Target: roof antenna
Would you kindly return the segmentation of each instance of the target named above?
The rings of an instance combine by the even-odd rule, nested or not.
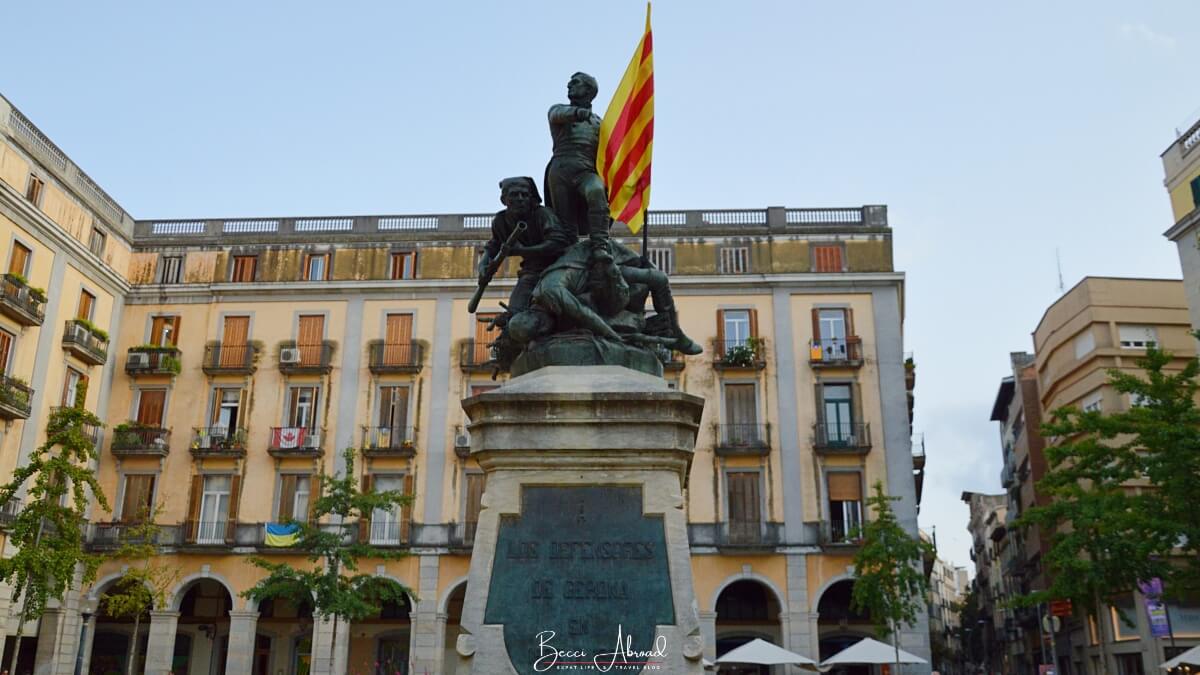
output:
[[[1056,247],[1055,251],[1058,277],[1058,288],[1060,295],[1064,294],[1065,290],[1062,272],[1061,257],[1060,259],[1059,249]]]

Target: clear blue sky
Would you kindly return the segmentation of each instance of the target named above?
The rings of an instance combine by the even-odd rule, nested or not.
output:
[[[1200,104],[1195,89],[1199,22],[1196,2],[812,2],[744,3],[663,0],[654,5],[657,115],[652,209],[889,204],[898,269],[908,273],[906,339],[918,362],[915,427],[926,432],[929,460],[922,524],[936,529],[942,556],[969,565],[963,490],[999,491],[1000,450],[990,408],[1010,351],[1031,349],[1030,331],[1058,291],[1054,249],[1059,248],[1067,287],[1086,275],[1180,277],[1176,250],[1160,235],[1172,224],[1158,156]],[[563,98],[569,73],[584,69],[600,78],[602,109],[640,34],[645,5],[638,0],[525,3],[208,2],[17,3],[7,8],[0,90],[137,218],[206,217],[489,211],[498,208],[496,182],[502,175],[541,175],[550,148],[544,120],[547,105]]]

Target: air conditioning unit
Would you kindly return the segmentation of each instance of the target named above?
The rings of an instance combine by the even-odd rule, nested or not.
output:
[[[281,364],[299,364],[301,361],[301,353],[299,348],[293,348],[281,348],[280,351],[279,360]]]
[[[456,435],[455,440],[455,447],[464,448],[470,447],[470,435],[465,433],[461,433]]]
[[[128,354],[126,368],[149,368],[149,354],[142,352],[136,352]]]
[[[306,435],[304,440],[302,446],[306,448],[316,448],[320,447],[320,430],[310,430]]]

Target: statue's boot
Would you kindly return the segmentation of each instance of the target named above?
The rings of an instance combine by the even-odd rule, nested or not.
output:
[[[682,331],[678,323],[677,311],[673,307],[666,311],[674,340],[668,346],[673,349],[687,355],[700,355],[703,351],[702,346],[691,339]]]

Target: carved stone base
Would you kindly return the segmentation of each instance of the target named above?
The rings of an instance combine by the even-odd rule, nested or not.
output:
[[[596,337],[588,332],[556,334],[530,344],[513,362],[510,372],[515,377],[549,366],[618,366],[655,376],[661,376],[663,372],[662,363],[652,350]]]
[[[471,422],[472,453],[487,475],[456,651],[459,672],[494,675],[577,672],[592,664],[607,672],[702,673],[703,641],[695,605],[683,495],[703,405],[700,398],[668,389],[663,379],[613,366],[549,367],[512,379],[501,388],[463,400]]]

